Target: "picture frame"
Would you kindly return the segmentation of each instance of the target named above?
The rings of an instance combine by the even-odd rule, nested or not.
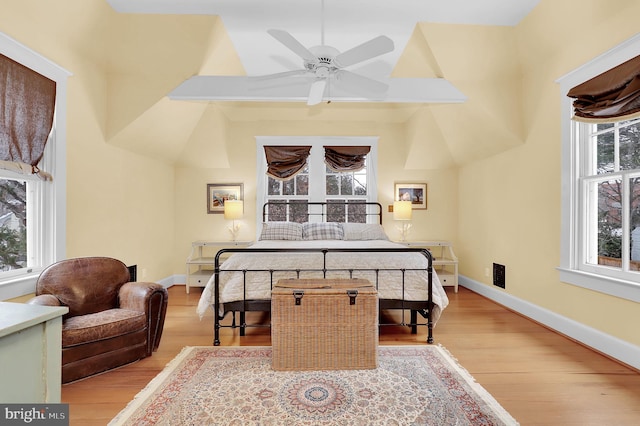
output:
[[[416,210],[427,209],[427,183],[395,183],[394,201],[411,201],[412,209]]]
[[[224,202],[227,200],[243,200],[243,183],[228,183],[222,184],[212,183],[207,185],[207,214],[224,214]]]

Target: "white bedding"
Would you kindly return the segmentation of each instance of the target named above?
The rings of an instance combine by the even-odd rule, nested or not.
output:
[[[269,272],[246,272],[247,286],[243,290],[243,274],[234,270],[253,269],[302,269],[304,264],[309,269],[322,269],[323,261],[322,253],[234,253],[221,265],[221,270],[229,270],[233,272],[220,272],[220,303],[242,300],[245,290],[247,300],[271,299],[271,282]],[[422,253],[400,252],[365,253],[353,252],[328,252],[327,257],[327,269],[343,268],[347,269],[379,269],[378,298],[401,300],[403,293],[400,268],[426,268],[426,259]],[[403,245],[384,240],[355,241],[335,240],[310,240],[301,241],[263,240],[253,244],[253,248],[405,248]],[[427,299],[427,275],[425,271],[405,271],[404,300],[414,301]],[[435,305],[431,318],[435,324],[449,300],[434,270],[433,275],[432,297]],[[214,276],[207,284],[200,298],[197,311],[201,318],[214,304]],[[371,271],[354,271],[353,278],[363,278],[375,283],[375,273]],[[282,278],[296,278],[296,272],[274,272],[273,284]],[[327,278],[349,278],[349,271],[327,271]],[[306,272],[301,270],[299,278],[322,278],[322,271]],[[383,271],[386,267],[396,271]]]

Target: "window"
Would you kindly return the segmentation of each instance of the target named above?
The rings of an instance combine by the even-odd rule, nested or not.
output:
[[[640,118],[623,122],[594,124],[584,123],[576,123],[576,138],[579,145],[581,170],[579,187],[581,206],[578,210],[579,217],[578,222],[584,224],[583,242],[579,246],[579,266],[581,270],[633,281],[640,281],[640,186]]]
[[[270,213],[270,220],[288,220],[302,222],[314,220],[307,215],[306,201],[324,201],[337,204],[327,208],[327,221],[352,222],[362,222],[366,220],[365,207],[362,202],[377,200],[376,190],[371,192],[370,188],[376,188],[375,177],[375,158],[377,151],[377,137],[258,137],[257,149],[258,167],[258,185],[257,189],[258,215],[258,223],[262,222],[262,211],[260,207],[267,201],[279,201],[300,202],[300,208],[291,207],[288,219],[284,210],[278,214]],[[264,145],[306,145],[311,147],[306,167],[290,179],[280,180],[266,175],[266,161],[264,150]],[[325,165],[325,145],[344,146],[371,146],[365,161],[365,167],[359,171],[337,172]],[[353,204],[345,208],[344,202]]]
[[[633,118],[595,122],[578,122],[573,120],[572,99],[566,96],[569,90],[635,57],[640,55],[640,34],[558,80],[561,87],[562,107],[562,183],[561,259],[559,269],[561,281],[630,300],[640,302],[640,194],[640,119]]]
[[[0,233],[2,237],[0,248],[0,300],[19,296],[31,292],[39,271],[49,264],[65,256],[65,206],[66,174],[65,170],[66,146],[65,142],[66,128],[66,83],[69,73],[35,52],[0,32],[0,53],[56,82],[56,102],[53,128],[38,168],[53,175],[53,181],[44,181],[33,175],[25,175],[9,170],[0,169]]]
[[[0,272],[4,272],[27,267],[27,233],[26,229],[27,219],[27,185],[25,180],[0,178]]]

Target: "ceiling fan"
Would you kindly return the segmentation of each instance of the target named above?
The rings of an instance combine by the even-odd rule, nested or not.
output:
[[[302,69],[254,77],[250,78],[256,82],[262,82],[279,79],[288,79],[301,77],[310,79],[311,83],[307,101],[307,105],[315,105],[322,102],[327,87],[332,79],[341,88],[367,98],[374,98],[379,97],[387,91],[388,85],[381,82],[347,70],[345,68],[390,52],[394,50],[394,44],[391,39],[383,35],[376,37],[344,52],[339,52],[335,47],[324,45],[324,23],[321,32],[321,45],[308,48],[303,45],[287,31],[276,29],[267,30],[269,34],[304,60]],[[324,15],[324,1],[322,5]]]

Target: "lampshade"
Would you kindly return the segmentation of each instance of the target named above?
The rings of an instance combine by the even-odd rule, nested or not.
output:
[[[243,214],[243,201],[239,200],[226,200],[224,203],[224,218],[228,220],[234,220],[242,218]]]
[[[411,201],[395,201],[393,205],[393,214],[394,220],[411,220],[412,216],[412,206]]]

